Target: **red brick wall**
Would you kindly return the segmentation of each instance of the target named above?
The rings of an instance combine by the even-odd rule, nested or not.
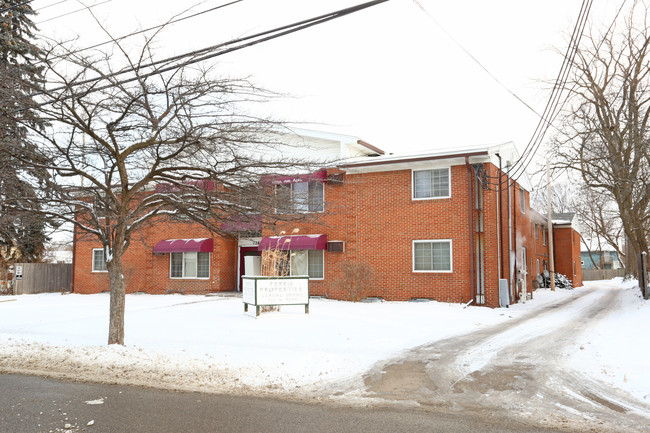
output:
[[[556,268],[555,271],[564,275],[572,281],[574,287],[578,287],[582,286],[582,276],[580,246],[580,234],[571,227],[554,228],[554,251]]]
[[[208,230],[195,223],[162,219],[142,229],[133,236],[131,243],[123,258],[124,273],[127,283],[127,293],[140,292],[161,294],[171,292],[198,294],[221,291],[236,290],[236,261],[237,248],[234,240],[210,234]],[[153,247],[157,242],[167,239],[184,239],[187,238],[213,238],[214,250],[211,254],[210,279],[170,279],[170,254],[153,254]],[[101,248],[101,243],[93,236],[76,233],[75,240],[74,292],[79,293],[96,293],[109,290],[108,272],[92,272],[92,252],[94,248]]]
[[[263,236],[276,235],[283,230],[289,233],[298,227],[301,234],[327,234],[328,241],[345,241],[345,253],[324,252],[324,279],[310,281],[311,293],[337,299],[348,299],[343,287],[342,266],[344,262],[358,262],[370,266],[374,277],[365,295],[392,300],[408,300],[414,298],[426,298],[452,302],[469,302],[472,298],[472,268],[470,252],[470,216],[468,212],[468,167],[463,164],[451,167],[451,198],[412,200],[412,170],[385,171],[373,173],[345,174],[343,184],[325,183],[325,212],[306,215],[307,219],[278,223],[264,228]],[[142,229],[133,239],[124,261],[129,292],[166,293],[170,291],[201,293],[236,290],[238,250],[236,240],[210,234],[204,227],[190,222],[161,220]],[[508,209],[507,192],[497,193],[498,170],[493,164],[484,164],[491,187],[484,190],[484,231],[482,237],[484,244],[486,305],[498,307],[498,281],[500,277],[509,278],[508,230]],[[215,250],[211,255],[211,274],[208,280],[174,279],[169,278],[170,254],[153,255],[153,246],[160,240],[178,238],[197,238],[213,237]],[[526,192],[526,211],[521,213],[519,185],[511,187],[511,209],[513,248],[516,253],[517,269],[521,269],[521,247],[527,248],[527,291],[532,293],[537,261],[547,258],[547,246],[543,245],[541,232],[536,239]],[[96,240],[76,236],[75,251],[74,290],[79,293],[94,293],[109,289],[107,273],[92,273],[92,248],[101,246]],[[413,240],[451,239],[452,243],[452,272],[413,272]],[[499,239],[499,202],[501,207],[501,243]],[[577,251],[576,260],[580,257],[579,242],[569,250]],[[473,188],[478,187],[472,172]],[[475,222],[479,213],[473,210]],[[559,256],[558,262],[566,259]]]
[[[324,213],[319,215],[318,221],[286,223],[265,231],[264,236],[277,234],[282,230],[288,233],[296,227],[304,234],[326,233],[329,240],[342,240],[346,242],[346,253],[325,253],[325,277],[323,281],[311,280],[310,285],[312,294],[346,300],[347,295],[342,288],[341,264],[345,261],[356,261],[369,265],[373,271],[374,281],[366,295],[381,297],[388,300],[408,300],[414,298],[425,298],[454,302],[469,302],[472,298],[472,284],[470,258],[470,230],[468,208],[468,176],[465,164],[451,167],[451,197],[443,199],[412,200],[411,170],[391,171],[345,175],[345,185],[327,185],[325,189],[326,208]],[[484,189],[485,294],[487,306],[498,306],[498,282],[499,274],[497,192]],[[425,273],[413,272],[413,240],[452,239],[452,273]],[[513,204],[513,239],[518,241],[518,255],[522,246],[527,246],[530,254],[531,246],[529,211],[521,215],[517,188]],[[503,206],[505,258],[507,262],[507,200]],[[488,176],[496,177],[497,170],[493,165],[487,164]],[[528,276],[528,290],[532,291],[532,275]]]

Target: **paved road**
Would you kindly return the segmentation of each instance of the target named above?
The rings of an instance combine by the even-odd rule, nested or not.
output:
[[[366,396],[392,401],[409,402],[439,410],[454,410],[484,418],[509,418],[537,423],[544,426],[576,428],[584,431],[623,432],[650,432],[650,419],[643,415],[650,414],[650,406],[634,399],[624,393],[563,366],[562,360],[572,350],[580,350],[575,345],[576,336],[587,331],[617,305],[621,290],[594,290],[582,292],[561,302],[533,310],[526,315],[506,323],[461,336],[415,348],[399,358],[377,365],[365,378]]]
[[[23,375],[0,375],[0,433],[94,432],[109,433],[172,433],[214,432],[279,433],[323,432],[332,433],[368,432],[379,433],[425,432],[464,433],[549,433],[553,430],[533,429],[512,424],[490,423],[457,414],[428,413],[420,411],[373,408],[346,408],[264,399],[163,391],[133,387],[69,382]]]

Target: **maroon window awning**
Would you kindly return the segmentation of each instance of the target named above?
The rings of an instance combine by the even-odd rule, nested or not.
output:
[[[197,238],[195,239],[175,239],[163,240],[159,242],[154,246],[153,251],[155,253],[189,252],[213,252],[213,238]]]
[[[236,214],[227,218],[222,224],[221,229],[228,232],[257,231],[262,231],[262,216],[258,214],[252,215],[244,215]]]
[[[327,179],[327,170],[319,170],[313,173],[305,174],[300,174],[292,176],[268,175],[263,175],[261,178],[261,183],[269,185],[277,185],[297,183],[307,182],[312,181],[316,181],[325,182]]]
[[[290,250],[324,250],[327,246],[327,234],[312,234],[310,235],[271,236],[262,238],[258,247],[260,251],[269,249]]]

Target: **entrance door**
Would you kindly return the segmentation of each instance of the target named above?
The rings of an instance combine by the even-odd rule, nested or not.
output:
[[[238,291],[242,291],[242,276],[247,275],[246,262],[248,262],[250,268],[251,261],[246,259],[246,257],[251,257],[260,258],[257,260],[261,260],[261,253],[256,246],[251,247],[240,247],[239,279]],[[248,275],[254,275],[253,273],[254,269],[248,269],[249,272]],[[253,267],[255,266],[253,263]]]

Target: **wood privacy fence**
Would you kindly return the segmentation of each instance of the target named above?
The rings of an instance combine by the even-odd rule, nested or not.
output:
[[[606,269],[605,270],[599,269],[583,269],[583,281],[603,280],[610,279],[617,277],[625,277],[625,269]]]
[[[22,266],[22,279],[15,278],[14,294],[18,295],[23,294],[51,293],[55,292],[72,291],[72,264],[56,263],[17,263],[14,267]]]

